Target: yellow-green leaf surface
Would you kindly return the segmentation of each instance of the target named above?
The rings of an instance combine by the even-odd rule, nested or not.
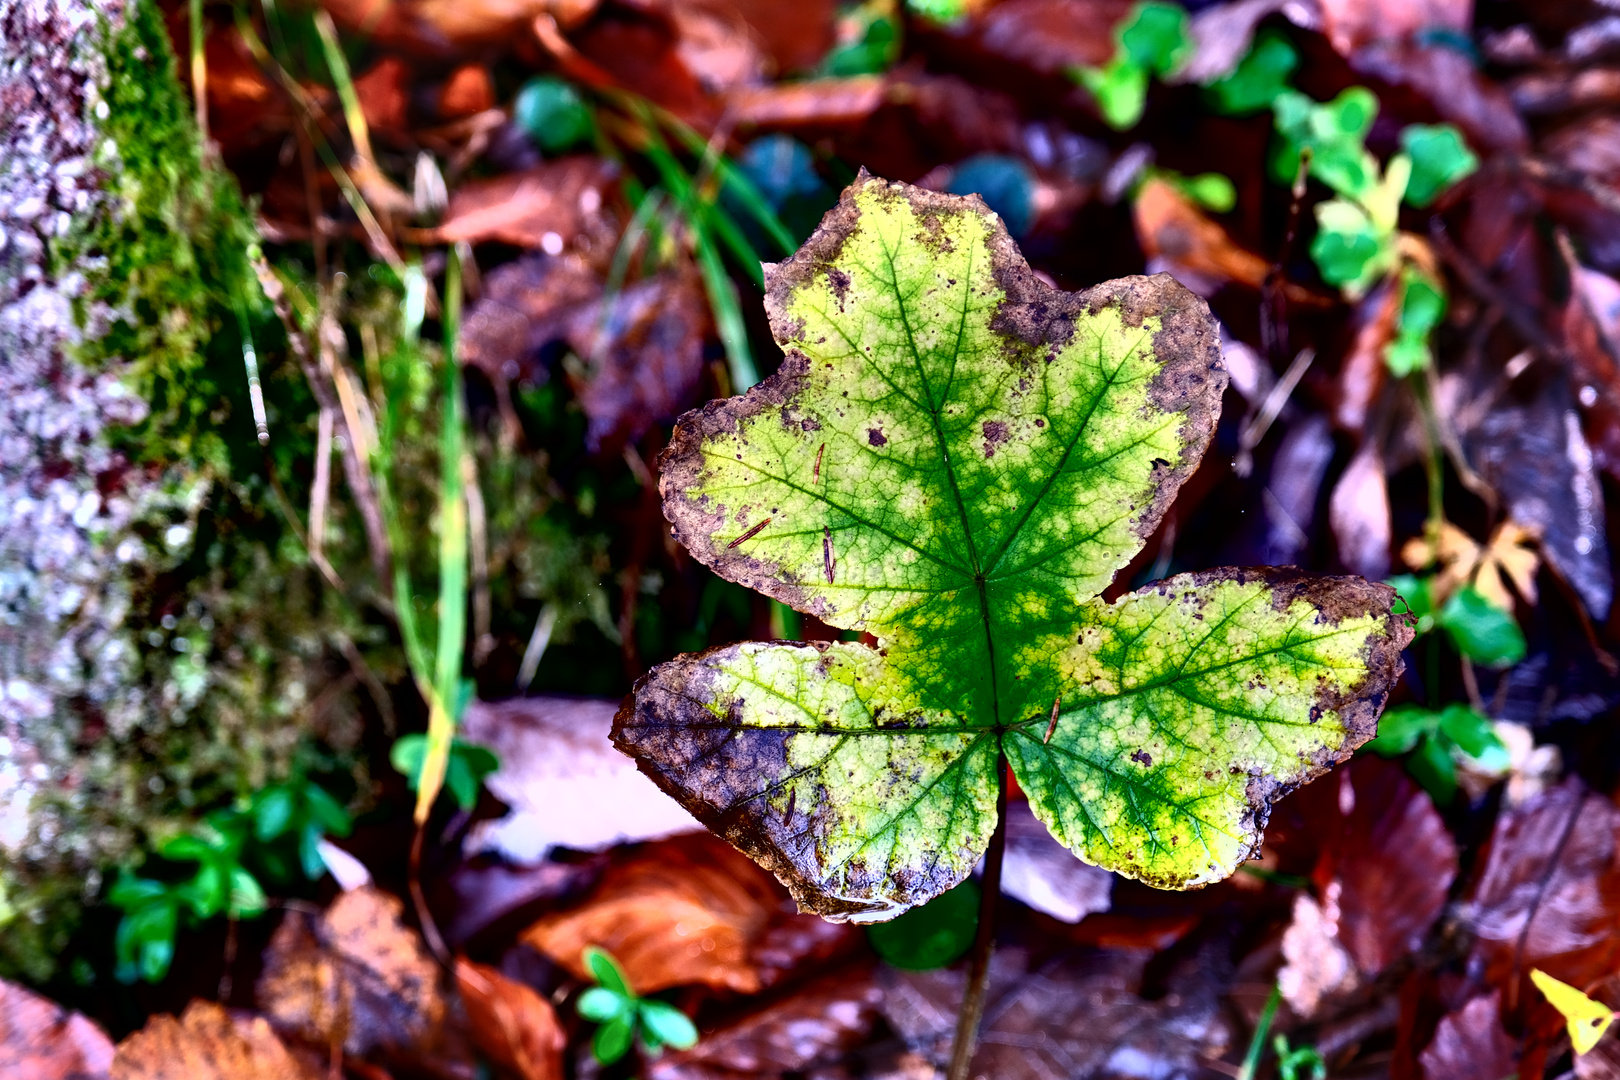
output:
[[[834,918],[883,919],[945,890],[969,875],[994,829],[998,761],[1009,759],[1043,821],[1082,858],[1156,884],[1185,887],[1224,877],[1256,848],[1271,799],[1342,759],[1371,735],[1407,633],[1388,613],[1393,593],[1380,584],[1261,571],[1223,571],[1172,580],[1111,605],[1094,600],[1140,549],[1209,443],[1226,379],[1207,305],[1166,275],[1121,279],[1070,295],[1040,283],[984,203],[861,176],[797,255],[768,271],[767,311],[786,356],[779,373],[745,394],[684,416],[661,463],[664,506],[679,541],[714,570],[841,628],[872,633],[879,647],[745,644],[680,658],[644,678],[616,721],[615,740],[700,819],[779,874],[803,907]]]
[[[1615,1019],[1614,1011],[1591,998],[1574,987],[1552,977],[1538,969],[1532,969],[1531,980],[1548,1000],[1566,1019],[1569,1034],[1576,1054],[1590,1053]]]

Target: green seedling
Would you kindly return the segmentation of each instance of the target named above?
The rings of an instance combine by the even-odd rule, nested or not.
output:
[[[1434,125],[1410,125],[1401,132],[1400,140],[1404,151],[1412,162],[1412,173],[1406,191],[1406,201],[1419,209],[1428,208],[1441,193],[1477,170],[1479,163],[1477,156],[1468,148],[1457,128],[1449,124]]]
[[[455,738],[451,744],[443,782],[461,809],[469,812],[476,804],[479,790],[485,778],[499,768],[499,758],[487,748]],[[410,790],[417,792],[427,749],[427,735],[413,734],[400,737],[391,749],[390,761],[394,768],[408,778]]]
[[[1393,375],[1403,377],[1428,367],[1433,363],[1432,336],[1444,316],[1447,302],[1443,287],[1439,281],[1414,265],[1408,264],[1402,269],[1398,283],[1401,295],[1394,337],[1384,350],[1384,361]]]
[[[1142,0],[1115,28],[1116,49],[1110,61],[1102,67],[1080,66],[1071,69],[1071,76],[1093,96],[1104,121],[1119,131],[1134,127],[1143,113],[1150,78],[1171,76],[1184,64],[1192,49],[1186,11],[1181,6],[1156,0]]]
[[[1435,629],[1443,630],[1459,653],[1471,661],[1495,668],[1504,668],[1523,660],[1526,650],[1526,641],[1513,615],[1494,604],[1471,583],[1459,588],[1436,607],[1432,588],[1433,578],[1402,575],[1390,579],[1390,584],[1399,592],[1416,624],[1416,633],[1420,636]]]
[[[1287,1035],[1277,1034],[1273,1040],[1273,1047],[1278,1059],[1278,1071],[1280,1080],[1325,1080],[1327,1074],[1325,1061],[1314,1047],[1306,1046],[1291,1048]]]
[[[1459,757],[1471,760],[1482,772],[1504,774],[1509,766],[1508,752],[1487,717],[1466,704],[1453,703],[1438,711],[1411,704],[1393,707],[1381,718],[1379,735],[1366,746],[1368,750],[1386,757],[1407,756],[1407,769],[1439,805],[1448,805],[1455,797],[1457,786],[1457,766]]]
[[[1298,54],[1285,35],[1269,27],[1257,35],[1254,43],[1236,68],[1206,87],[1206,97],[1217,112],[1230,115],[1245,115],[1255,113],[1271,107],[1275,99],[1288,89],[1288,82],[1298,65]]]
[[[306,878],[313,880],[327,872],[317,845],[326,836],[347,837],[352,829],[352,819],[344,807],[323,788],[306,777],[296,775],[285,782],[268,786],[255,794],[248,810],[257,860],[266,865],[272,878],[290,880],[289,863],[276,848],[277,841],[291,839],[296,845],[298,865]]]
[[[610,1065],[622,1059],[637,1040],[644,1054],[656,1057],[666,1046],[682,1050],[691,1048],[698,1042],[698,1033],[688,1016],[663,1001],[636,996],[624,971],[610,954],[592,945],[584,950],[583,959],[596,984],[583,992],[576,1005],[579,1016],[600,1025],[592,1039],[592,1053],[599,1064]]]
[[[899,14],[895,0],[866,0],[842,7],[835,24],[836,43],[819,65],[818,72],[824,76],[843,77],[883,73],[893,66],[900,54],[901,35]]]

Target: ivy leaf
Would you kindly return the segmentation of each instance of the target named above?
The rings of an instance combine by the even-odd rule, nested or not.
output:
[[[1272,799],[1339,762],[1370,737],[1409,633],[1389,612],[1394,590],[1353,578],[1313,578],[1291,570],[1219,570],[1173,578],[1109,604],[1094,599],[1143,545],[1209,443],[1226,379],[1208,306],[1166,275],[1122,279],[1069,295],[1041,284],[983,202],[890,183],[862,174],[798,254],[768,271],[767,311],[786,356],[778,373],[743,396],[712,403],[682,419],[661,462],[664,508],[681,543],[713,570],[837,627],[875,635],[877,648],[855,643],[741,643],[675,659],[645,676],[615,719],[615,743],[704,823],[777,874],[803,908],[838,920],[883,921],[964,881],[986,848],[996,822],[1001,761],[1009,761],[1038,818],[1083,859],[1160,886],[1189,887],[1224,878],[1256,849]]]

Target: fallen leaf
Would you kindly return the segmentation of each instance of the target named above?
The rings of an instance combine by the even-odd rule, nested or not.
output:
[[[545,163],[529,170],[465,182],[453,192],[438,228],[419,230],[421,241],[430,243],[483,242],[495,241],[522,248],[541,249],[555,256],[584,233],[601,230],[601,209],[615,168],[605,160],[587,156],[576,156]]]
[[[322,0],[321,4],[341,30],[364,37],[379,46],[431,57],[448,57],[489,47],[508,47],[529,36],[529,26],[537,16],[551,15],[565,28],[578,24],[593,11],[598,0]]]
[[[1442,1018],[1430,1043],[1418,1057],[1427,1080],[1458,1080],[1465,1077],[1481,1080],[1505,1080],[1518,1072],[1518,1043],[1508,1036],[1502,1027],[1500,991],[1492,991],[1489,995],[1475,998]]]
[[[1264,562],[1274,565],[1298,564],[1311,543],[1321,487],[1335,452],[1332,430],[1326,416],[1315,415],[1306,417],[1290,427],[1280,442],[1272,461],[1268,480],[1262,496],[1267,522],[1266,545],[1263,551]]]
[[[1042,75],[1066,75],[1070,68],[1081,65],[1102,66],[1112,58],[1115,48],[1113,29],[1131,10],[1131,0],[1008,0],[990,7],[970,25],[969,33],[979,48],[999,59],[1022,66]]]
[[[776,130],[806,127],[841,127],[859,124],[873,114],[888,99],[887,82],[884,77],[872,75],[818,79],[737,89],[727,96],[728,108],[739,126]]]
[[[1382,40],[1404,38],[1424,29],[1447,28],[1464,35],[1469,33],[1473,19],[1473,0],[1317,0],[1316,6],[1321,16],[1321,29],[1340,55],[1351,57],[1363,46]]]
[[[1325,999],[1355,989],[1360,983],[1354,961],[1339,939],[1341,881],[1334,880],[1324,889],[1321,904],[1304,892],[1295,897],[1292,918],[1282,937],[1281,949],[1285,962],[1277,974],[1277,986],[1283,1000],[1302,1019],[1312,1018]]]
[[[525,1080],[562,1080],[564,1075],[563,1058],[566,1038],[551,1004],[529,986],[511,980],[493,968],[458,957],[454,971],[473,1042],[488,1060]]]
[[[1335,486],[1329,500],[1329,522],[1336,541],[1340,560],[1354,572],[1375,580],[1387,575],[1390,564],[1390,549],[1393,531],[1385,472],[1377,446],[1369,441],[1351,460]]]
[[[1532,967],[1579,987],[1612,973],[1620,962],[1620,856],[1616,843],[1620,814],[1609,800],[1588,790],[1573,776],[1545,794],[1499,816],[1478,877],[1461,912],[1463,924],[1474,932],[1471,962],[1480,964],[1486,981],[1503,991],[1505,1011],[1513,1015],[1535,1000],[1527,978]]]
[[[564,861],[547,859],[531,864],[509,864],[502,857],[477,855],[458,864],[445,879],[429,887],[430,902],[435,910],[448,912],[439,929],[451,948],[461,948],[496,924],[518,918],[519,911],[532,905],[539,910],[575,904],[595,885],[607,863],[606,855]],[[474,851],[470,840],[466,850]]]
[[[283,139],[295,127],[295,116],[285,93],[265,75],[235,28],[231,27],[208,34],[205,45],[209,135],[225,153],[241,153]]]
[[[1036,910],[1068,923],[1078,923],[1088,915],[1108,911],[1115,875],[1081,860],[1055,839],[1034,815],[1025,800],[1009,802],[1006,813],[1006,844],[1002,878],[1002,891]]]
[[[1194,44],[1193,54],[1172,77],[1174,81],[1206,85],[1231,72],[1241,61],[1250,48],[1257,24],[1267,16],[1286,7],[1288,0],[1237,0],[1210,6],[1194,14],[1190,21],[1189,32]]]
[[[701,1042],[693,1049],[662,1057],[649,1067],[650,1080],[726,1080],[811,1073],[820,1077],[819,1069],[837,1064],[846,1053],[864,1041],[876,1021],[883,996],[869,968],[836,973],[795,989],[790,996],[717,1031],[705,1031]]]
[[[1209,971],[1171,972],[1168,993],[1150,1002],[1141,996],[1143,970],[1152,954],[1146,950],[1087,950],[1068,952],[1036,965],[1027,948],[1010,946],[998,948],[991,958],[984,1016],[970,1075],[1007,1080],[1066,1080],[1090,1077],[1188,1077],[1204,1075],[1204,1062],[1221,1055],[1234,1038],[1219,1001],[1217,984]],[[967,973],[960,967],[921,972],[884,968],[879,971],[885,1017],[911,1050],[940,1066],[948,1060]]]
[[[597,82],[605,81],[655,102],[704,131],[712,127],[719,114],[715,100],[681,54],[682,37],[679,28],[668,13],[651,4],[609,6],[571,37],[573,46]],[[586,71],[577,72],[583,82]]]
[[[470,850],[495,850],[520,863],[537,863],[555,846],[590,852],[619,844],[655,839],[702,828],[691,815],[636,768],[633,761],[613,748],[608,735],[619,702],[609,699],[541,697],[470,703],[462,723],[465,737],[496,752],[502,765],[484,781],[490,792],[511,808],[506,818],[477,824],[469,838]]]
[[[1222,226],[1207,216],[1169,182],[1158,178],[1149,178],[1135,196],[1134,217],[1138,241],[1149,262],[1149,273],[1158,268],[1171,272],[1189,287],[1207,296],[1226,283],[1235,283],[1256,289],[1262,287],[1271,265],[1258,255],[1239,247]],[[1286,284],[1283,289],[1289,302],[1317,307],[1323,304],[1322,298],[1299,285]]]
[[[1507,752],[1508,764],[1506,783],[1503,793],[1503,807],[1517,808],[1556,785],[1562,774],[1563,759],[1558,745],[1536,743],[1532,731],[1527,725],[1499,719],[1491,727]],[[1479,799],[1502,779],[1501,775],[1482,770],[1472,758],[1465,757],[1457,766],[1459,784],[1473,801]]]
[[[455,69],[446,80],[439,93],[438,104],[438,115],[445,119],[455,119],[473,115],[495,107],[495,91],[488,69],[482,64],[473,63],[463,65]]]
[[[89,1019],[9,981],[0,980],[0,1075],[25,1080],[96,1080],[106,1077],[114,1059],[114,1046],[103,1031]]]
[[[588,975],[581,956],[586,945],[597,945],[612,954],[623,966],[636,993],[645,994],[675,986],[695,984],[752,994],[774,981],[803,956],[788,955],[783,946],[791,941],[825,955],[858,931],[822,923],[813,916],[785,913],[785,897],[770,875],[722,841],[704,832],[651,843],[629,852],[611,866],[589,898],[575,909],[544,916],[520,936],[524,941],[583,979]],[[784,922],[806,932],[771,937]],[[763,962],[760,947],[774,945],[774,963]]]
[[[1385,281],[1355,304],[1356,331],[1351,345],[1340,365],[1337,382],[1338,393],[1333,412],[1334,423],[1341,429],[1359,436],[1365,431],[1369,413],[1387,383],[1389,372],[1384,356],[1385,348],[1394,337],[1400,305],[1400,290]]]
[[[695,402],[704,367],[704,345],[710,330],[709,306],[700,281],[692,271],[670,270],[631,285],[612,297],[596,320],[574,322],[576,347],[585,363],[575,391],[587,418],[586,445],[593,452],[634,441],[656,422],[672,420]]]
[[[152,1017],[143,1028],[119,1043],[110,1071],[110,1080],[315,1080],[281,1042],[263,1017],[235,1019],[216,1003],[193,1000],[179,1019],[165,1014]]]
[[[794,3],[783,3],[778,0],[696,0],[700,4],[743,23],[765,52],[776,74],[787,74],[813,67],[833,44],[837,5],[831,0],[800,0]]]
[[[1473,146],[1508,153],[1521,153],[1529,148],[1529,134],[1508,92],[1481,73],[1470,56],[1447,44],[1420,44],[1411,40],[1394,40],[1394,34],[1355,53],[1350,64],[1361,75],[1413,92],[1432,106],[1441,120],[1455,124]],[[1421,11],[1426,4],[1393,0],[1402,13]],[[1429,32],[1444,24],[1436,21],[1423,24]],[[1443,6],[1452,0],[1428,0],[1430,5]],[[1466,18],[1461,33],[1468,32]],[[1457,7],[1472,6],[1466,0]]]
[[[446,1011],[437,968],[415,933],[400,922],[403,906],[398,898],[369,886],[341,893],[328,909],[316,917],[294,910],[288,912],[266,949],[264,970],[256,986],[258,1005],[277,1027],[319,1047],[340,1043],[349,1055],[360,1057],[380,1048],[411,1049],[427,1044],[436,1034]]]
[[[1532,606],[1537,598],[1535,578],[1540,559],[1530,545],[1536,542],[1536,532],[1509,519],[1498,526],[1487,544],[1482,545],[1449,521],[1444,523],[1432,546],[1426,538],[1416,537],[1402,546],[1401,557],[1409,568],[1419,570],[1434,566],[1437,570],[1430,584],[1432,603],[1438,607],[1464,584],[1471,584],[1498,609],[1513,612],[1514,598],[1508,584]]]
[[[397,133],[406,131],[408,124],[411,70],[403,59],[395,56],[384,56],[352,81],[368,130]]]
[[[1620,475],[1620,281],[1578,264],[1571,265],[1571,295],[1564,312],[1564,336],[1570,351],[1578,384],[1577,397],[1585,420],[1584,429],[1590,439],[1596,462],[1612,475]]]

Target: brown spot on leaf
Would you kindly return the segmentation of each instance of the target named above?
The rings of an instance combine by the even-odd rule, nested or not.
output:
[[[1152,763],[1152,756],[1144,749],[1139,748],[1131,754],[1131,760],[1136,762],[1146,767],[1151,767]]]
[[[887,444],[888,440],[880,428],[872,427],[867,430],[867,437],[869,445],[876,447],[881,447]]]
[[[992,458],[997,448],[1007,441],[1009,437],[1008,425],[1002,421],[986,421],[983,425],[983,451],[986,459]]]

